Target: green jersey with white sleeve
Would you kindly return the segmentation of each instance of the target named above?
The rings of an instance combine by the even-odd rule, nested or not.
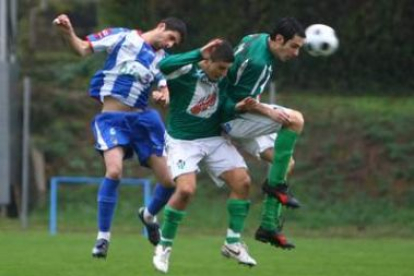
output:
[[[198,64],[203,58],[200,49],[188,52],[169,56],[165,58],[158,64],[161,71],[166,77],[170,95],[169,111],[167,115],[167,131],[170,136],[176,139],[191,140],[216,136],[221,135],[221,122],[226,118],[231,118],[235,112],[235,103],[221,93],[219,93],[219,82],[210,80],[207,75]]]
[[[275,59],[270,50],[268,45],[268,41],[270,38],[268,34],[253,34],[244,37],[235,49],[235,61],[229,70],[227,77],[223,80],[227,86],[226,90],[229,97],[236,102],[246,97],[250,97],[257,98],[263,91],[271,77],[273,72],[273,68],[275,64]]]

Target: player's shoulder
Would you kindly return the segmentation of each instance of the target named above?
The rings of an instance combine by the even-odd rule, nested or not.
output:
[[[108,27],[98,32],[94,33],[91,35],[89,37],[90,40],[99,40],[106,37],[114,35],[122,34],[123,33],[127,33],[131,32],[131,30],[127,28],[119,27]]]
[[[245,37],[242,38],[242,42],[253,42],[258,41],[263,39],[267,36],[269,35],[265,33],[253,33],[255,34],[250,34],[245,36]]]

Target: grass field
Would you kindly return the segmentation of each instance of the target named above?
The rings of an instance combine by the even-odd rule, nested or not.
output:
[[[223,239],[218,236],[195,236],[181,235],[176,242],[171,258],[169,275],[219,276],[224,275],[285,276],[390,276],[409,276],[414,275],[414,263],[411,258],[414,247],[414,240],[384,238],[380,239],[296,238],[297,249],[290,251],[282,251],[252,240],[247,239],[251,254],[258,260],[258,266],[250,269],[225,258],[220,255],[219,250]],[[115,234],[110,248],[110,252],[106,261],[91,259],[90,252],[95,236],[94,232],[86,233],[61,233],[56,236],[50,236],[44,232],[27,232],[7,230],[0,232],[0,276],[52,276],[97,275],[101,276],[110,275],[134,276],[141,275],[161,275],[152,268],[152,247],[142,236],[130,234]]]

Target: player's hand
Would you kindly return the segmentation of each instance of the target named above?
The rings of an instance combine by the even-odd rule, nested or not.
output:
[[[152,92],[152,96],[153,100],[156,104],[158,104],[163,107],[164,107],[168,106],[169,102],[169,91],[167,87],[167,86],[160,88],[160,90],[155,90]]]
[[[246,112],[254,110],[258,105],[259,104],[257,100],[253,98],[249,97],[246,97],[248,98],[245,98],[236,104],[236,110],[240,111],[241,112]]]
[[[280,123],[283,125],[287,125],[291,123],[290,117],[288,113],[282,108],[274,108],[276,109],[271,109],[269,113],[269,117],[275,121]]]
[[[53,25],[57,26],[60,31],[65,34],[69,34],[73,33],[73,28],[71,22],[69,18],[66,14],[61,14],[55,18],[52,23],[53,23]]]
[[[210,41],[204,46],[201,48],[201,52],[203,59],[209,59],[211,55],[211,54],[217,46],[223,43],[223,40],[218,38]]]

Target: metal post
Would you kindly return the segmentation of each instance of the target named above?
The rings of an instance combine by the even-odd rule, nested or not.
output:
[[[56,235],[57,231],[57,197],[58,179],[54,177],[51,179],[50,194],[50,213],[49,230],[51,235]]]
[[[144,183],[144,205],[147,206],[150,204],[151,200],[151,184],[150,180],[145,180]]]
[[[26,229],[28,226],[28,221],[29,189],[29,177],[30,173],[29,162],[30,133],[30,105],[31,85],[30,78],[25,76],[24,81],[24,88],[23,111],[23,124],[22,159],[22,195],[21,218],[21,222],[22,228]]]
[[[276,85],[274,81],[271,81],[269,87],[269,103],[271,104],[275,104],[276,100]]]
[[[7,8],[7,1],[9,0],[0,0],[0,62],[2,61],[6,62],[8,58],[8,48],[7,37],[8,39],[7,30],[7,21],[8,17]]]

